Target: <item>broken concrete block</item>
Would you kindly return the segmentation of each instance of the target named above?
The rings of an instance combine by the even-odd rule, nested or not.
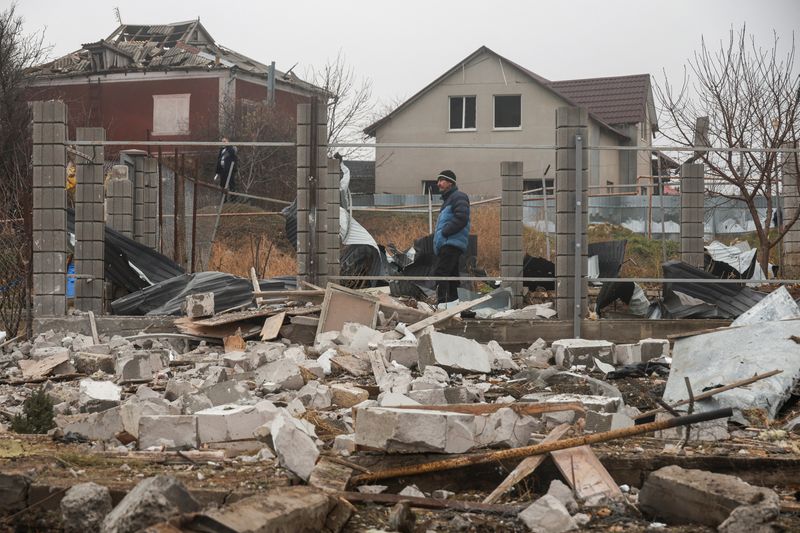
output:
[[[200,386],[201,389],[205,389],[229,380],[227,368],[222,366],[213,365],[205,368],[206,377]]]
[[[180,481],[170,476],[156,476],[142,481],[135,486],[104,519],[101,533],[134,533],[165,520],[174,515],[179,514],[196,512],[201,509],[200,503],[196,501]]]
[[[323,352],[316,360],[317,364],[322,368],[324,375],[328,375],[332,373],[331,359],[339,353],[334,349],[328,349]]]
[[[397,494],[403,496],[408,496],[413,497],[424,498],[427,496],[415,485],[408,485]]]
[[[561,339],[552,343],[551,347],[554,353],[556,364],[559,366],[568,368],[574,365],[582,365],[591,366],[595,357],[605,363],[614,364],[614,343],[603,340],[573,339]]]
[[[451,412],[385,408],[381,407],[371,407],[359,410],[356,418],[355,431],[356,444],[389,452],[412,453],[421,452],[462,453],[476,445],[475,439],[476,429],[474,416]]]
[[[249,389],[244,384],[234,381],[226,381],[203,389],[202,390],[203,395],[208,398],[213,406],[238,403],[250,400],[252,396]]]
[[[414,400],[403,394],[391,392],[384,392],[379,395],[378,400],[379,406],[384,407],[398,406],[415,405],[420,405],[420,402]]]
[[[214,312],[214,292],[206,292],[187,295],[181,307],[181,311],[189,318],[200,318],[213,316]]]
[[[298,362],[298,366],[302,368],[312,374],[316,377],[323,380],[326,374],[322,364],[317,361],[319,360],[307,359],[302,361]]]
[[[386,369],[386,373],[378,380],[378,385],[381,391],[386,392],[393,392],[401,394],[406,394],[410,389],[412,381],[411,373],[409,369],[397,363],[392,362]]]
[[[171,450],[193,449],[198,447],[197,425],[197,416],[189,415],[144,415],[139,418],[139,428],[138,433],[139,449],[143,450],[152,447],[164,447]]]
[[[577,529],[577,525],[566,508],[559,500],[552,496],[546,494],[537,500],[518,515],[518,518],[523,521],[531,532],[536,533],[559,533]]]
[[[338,435],[334,438],[332,449],[339,452],[343,455],[350,455],[356,451],[355,436],[351,434],[344,434]]]
[[[56,426],[61,429],[64,434],[71,432],[81,435],[92,441],[106,441],[113,438],[124,429],[119,406],[99,412],[75,415],[55,416]]]
[[[542,392],[540,393],[532,393],[521,397],[519,401],[554,404],[565,403],[581,403],[586,410],[601,413],[617,413],[623,404],[621,397],[613,397],[593,395],[569,394],[557,394]]]
[[[766,504],[779,511],[779,497],[773,490],[751,485],[734,476],[719,474],[698,470],[691,470],[672,465],[660,469],[650,474],[639,493],[639,507],[649,515],[672,524],[696,523],[712,527],[716,527],[723,523],[736,508],[742,505]]]
[[[153,379],[154,375],[164,367],[159,354],[143,351],[134,351],[119,355],[116,361],[116,374],[120,382],[137,381],[148,381]]]
[[[223,362],[226,367],[231,368],[239,367],[244,371],[254,370],[257,366],[257,357],[254,361],[250,355],[243,351],[233,351],[224,354],[223,358]]]
[[[73,363],[77,372],[88,374],[93,374],[99,370],[108,374],[115,374],[115,357],[108,354],[85,352],[79,352],[74,354],[73,359]]]
[[[436,389],[426,389],[410,391],[406,394],[409,398],[420,404],[429,405],[459,404],[468,403],[474,403],[478,400],[478,396],[467,387],[463,386],[457,387],[448,387]]]
[[[451,491],[440,489],[438,489],[431,492],[431,497],[437,499],[449,499],[456,495]]]
[[[584,431],[590,433],[596,433],[619,429],[627,427],[631,427],[635,424],[634,420],[625,414],[620,412],[614,413],[600,413],[595,411],[587,410],[586,413]]]
[[[271,425],[271,433],[274,449],[281,465],[291,471],[306,482],[309,478],[319,455],[319,451],[315,443],[304,430],[297,420],[288,415],[280,414],[274,419]]]
[[[378,345],[378,352],[388,361],[394,361],[406,367],[411,368],[415,367],[418,362],[418,342],[415,340],[404,340],[382,340]]]
[[[332,398],[332,403],[339,407],[349,408],[368,399],[369,395],[368,391],[357,387],[346,384],[334,384],[330,387]]]
[[[425,367],[422,375],[411,382],[411,386],[412,390],[439,389],[446,387],[450,381],[450,377],[444,369],[433,365],[429,365]]]
[[[44,377],[51,374],[60,374],[59,370],[68,370],[61,367],[69,366],[69,356],[65,354],[57,354],[37,360],[30,360],[22,359],[17,362],[25,379],[36,379]]]
[[[332,398],[330,387],[322,384],[317,380],[310,381],[299,390],[296,397],[307,409],[324,409],[331,406]]]
[[[614,347],[614,360],[616,365],[625,365],[636,364],[642,362],[641,346],[638,344],[619,344]]]
[[[703,442],[727,440],[731,437],[728,428],[728,418],[713,420],[692,424],[689,434],[689,442]],[[684,439],[686,435],[686,427],[682,426],[679,427],[666,429],[654,432],[657,438],[666,439]],[[655,421],[661,421],[672,417],[672,415],[665,413],[657,413]]]
[[[580,509],[574,495],[573,490],[561,481],[557,479],[551,481],[547,494],[554,497],[563,504],[570,514],[575,513]]]
[[[60,507],[65,533],[83,533],[99,530],[105,518],[112,510],[112,501],[109,488],[90,482],[77,484],[69,488],[60,502]]]
[[[425,367],[429,365],[439,366],[449,371],[487,373],[491,371],[489,356],[485,348],[475,341],[458,336],[431,331],[424,334],[419,338],[418,351],[419,368],[424,371]]]
[[[495,340],[491,340],[485,347],[489,354],[491,367],[496,370],[519,370],[519,366],[512,360],[512,354],[501,347]]]
[[[173,401],[184,395],[196,392],[197,390],[189,381],[182,379],[169,379],[166,385],[164,394],[164,398],[169,401]]]
[[[224,442],[233,440],[250,439],[254,438],[255,429],[269,421],[265,411],[260,410],[254,406],[230,405],[221,405],[196,412],[197,422],[197,431],[200,444],[212,442]]]
[[[132,401],[128,401],[120,407],[120,415],[124,431],[138,439],[139,421],[142,416],[165,415],[176,415],[181,414],[180,408],[160,398],[153,398],[144,400]]]
[[[286,359],[281,359],[258,368],[256,375],[256,381],[257,385],[272,384],[278,389],[287,390],[298,390],[303,387],[304,381],[299,366],[293,361]]]
[[[302,486],[295,486],[276,489],[231,503],[219,509],[206,512],[198,523],[218,524],[226,531],[251,532],[324,532],[338,533],[349,519],[352,506],[340,499],[312,487]]]
[[[641,355],[641,359],[643,362],[662,357],[668,357],[670,353],[670,342],[666,339],[659,339],[647,338],[639,341]]]
[[[121,397],[122,388],[109,381],[96,381],[89,379],[82,379],[79,383],[79,403],[81,412],[99,412],[119,405]]]
[[[530,439],[531,433],[542,428],[544,424],[530,416],[520,416],[510,408],[502,408],[487,416],[481,416],[475,417],[476,437],[478,443],[482,446],[497,446],[511,448],[521,447],[527,445]]]
[[[767,500],[765,501],[751,505],[742,505],[733,510],[726,520],[718,527],[718,533],[753,533],[757,532],[770,533],[783,529],[772,524],[780,515],[780,507],[772,502]]]
[[[205,394],[197,393],[182,396],[174,403],[179,407],[181,414],[193,414],[198,411],[215,406]]]
[[[31,359],[36,360],[40,360],[56,356],[65,356],[69,359],[69,349],[61,346],[49,346],[45,347],[35,347],[31,350],[30,355]]]
[[[356,323],[345,323],[335,341],[340,345],[338,349],[341,353],[348,354],[355,354],[364,353],[370,350],[376,349],[379,344],[383,339],[382,333],[365,325]]]
[[[278,342],[261,342],[247,349],[247,353],[252,354],[256,357],[257,362],[259,366],[281,359],[287,348],[285,344]]]
[[[284,359],[298,363],[302,361],[306,360],[306,356],[305,347],[300,345],[296,345],[288,347],[284,352],[283,357]]]

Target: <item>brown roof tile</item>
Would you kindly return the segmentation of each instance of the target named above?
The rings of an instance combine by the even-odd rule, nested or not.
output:
[[[552,88],[600,117],[609,124],[627,124],[645,121],[650,83],[650,78],[649,74],[624,76],[555,81],[549,83]]]

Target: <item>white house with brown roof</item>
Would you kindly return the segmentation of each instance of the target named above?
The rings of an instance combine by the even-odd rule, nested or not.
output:
[[[418,194],[426,191],[440,170],[448,168],[456,172],[460,189],[470,194],[494,195],[500,192],[500,161],[523,161],[525,189],[541,187],[541,178],[552,180],[555,175],[553,150],[522,148],[401,148],[380,146],[392,143],[411,143],[445,145],[550,146],[555,145],[555,110],[563,106],[584,106],[589,110],[588,146],[650,146],[653,133],[658,129],[649,74],[642,75],[552,82],[503,57],[484,46],[478,49],[383,118],[366,128],[365,133],[376,138],[376,193]],[[589,175],[590,192],[605,192],[604,188],[611,184],[633,184],[637,177],[651,175],[650,152],[590,150]]]

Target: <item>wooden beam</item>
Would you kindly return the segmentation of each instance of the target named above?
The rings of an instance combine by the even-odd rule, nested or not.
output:
[[[339,492],[339,496],[352,503],[376,503],[388,505],[394,505],[402,501],[408,501],[412,507],[431,509],[447,509],[465,512],[479,512],[515,516],[524,509],[527,505],[507,505],[487,504],[476,502],[442,499],[426,498],[400,495],[396,494],[367,494],[356,492]]]
[[[408,326],[408,330],[412,333],[416,333],[428,327],[439,323],[491,299],[493,297],[488,294],[477,299],[461,303],[451,308],[440,311],[420,321]]]

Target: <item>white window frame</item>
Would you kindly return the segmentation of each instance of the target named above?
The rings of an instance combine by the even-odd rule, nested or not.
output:
[[[448,132],[472,132],[477,131],[477,95],[453,95],[448,97]],[[450,128],[451,120],[451,99],[461,98],[462,102],[462,111],[461,124],[464,126],[466,114],[466,98],[475,98],[475,127],[469,128]]]
[[[492,106],[492,123],[493,131],[518,131],[522,130],[523,105],[522,100],[522,94],[497,94],[493,95]],[[520,125],[515,127],[496,127],[496,97],[503,97],[518,96],[520,100]]]
[[[152,135],[185,135],[190,134],[190,93],[179,94],[153,95],[153,120]],[[165,112],[174,115],[174,117],[164,117]],[[168,104],[172,108],[167,108]]]

